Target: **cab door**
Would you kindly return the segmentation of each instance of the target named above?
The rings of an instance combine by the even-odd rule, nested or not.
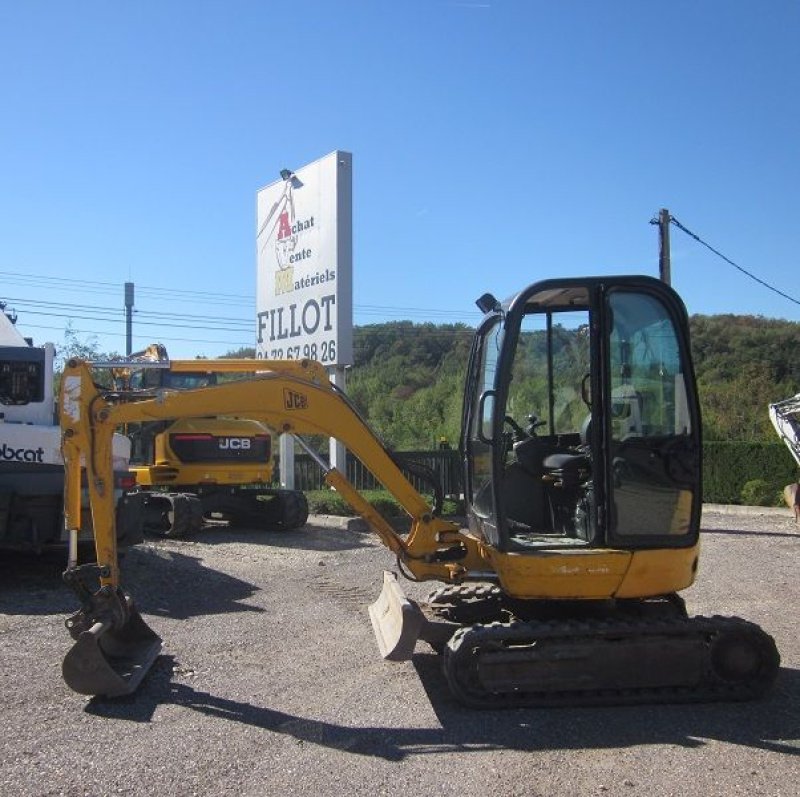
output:
[[[498,466],[498,447],[493,441],[497,433],[495,414],[498,398],[498,384],[500,360],[504,337],[503,315],[499,313],[486,318],[477,331],[470,356],[463,412],[461,449],[463,458],[467,521],[472,532],[497,547],[500,542],[495,495],[495,470]]]
[[[672,291],[656,282],[643,289],[627,286],[607,288],[604,292],[604,363],[606,367],[604,414],[606,450],[606,493],[608,497],[608,543],[621,548],[686,546],[695,543],[698,534],[701,503],[701,452],[700,419],[689,348],[688,325],[684,308]]]

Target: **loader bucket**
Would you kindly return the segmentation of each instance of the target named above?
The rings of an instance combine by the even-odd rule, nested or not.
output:
[[[406,598],[393,573],[384,570],[384,582],[382,591],[377,600],[369,606],[369,613],[381,656],[385,659],[395,661],[402,661],[411,659],[417,641],[427,620],[418,605]]]
[[[62,670],[64,680],[71,689],[82,694],[109,697],[118,697],[134,692],[158,656],[161,650],[161,640],[144,621],[136,609],[130,606],[129,615],[125,623],[118,629],[114,629],[109,621],[99,621],[81,633],[63,661]]]

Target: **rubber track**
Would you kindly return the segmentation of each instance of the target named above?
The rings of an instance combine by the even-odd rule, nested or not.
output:
[[[166,538],[181,538],[197,532],[201,528],[203,521],[202,503],[195,495],[187,493],[167,493],[153,492],[151,498],[145,500],[144,528],[146,532]],[[170,513],[172,518],[170,523]]]
[[[475,600],[500,599],[503,593],[500,588],[492,584],[477,583],[462,585],[445,585],[435,590],[428,595],[427,602],[432,605],[454,605]]]
[[[236,495],[241,507],[231,515],[232,524],[240,526],[253,526],[264,530],[287,531],[301,528],[308,522],[308,503],[304,494],[300,491],[280,489],[259,493],[243,491]],[[270,500],[259,501],[257,495],[268,495]]]
[[[780,659],[773,639],[756,625],[736,617],[715,617],[670,618],[656,622],[639,620],[568,621],[496,623],[461,628],[456,631],[444,651],[444,671],[453,694],[461,702],[474,708],[493,709],[537,706],[620,705],[733,701],[753,699],[761,696],[771,685],[777,675]],[[704,679],[696,685],[632,688],[543,691],[512,691],[488,692],[480,682],[480,656],[485,653],[501,657],[507,651],[510,661],[520,650],[531,649],[537,642],[549,644],[551,652],[561,642],[565,651],[577,643],[584,647],[596,642],[599,651],[607,638],[621,645],[626,640],[638,642],[657,639],[668,645],[670,639],[680,642],[693,641],[706,647],[706,655],[702,665]],[[743,682],[726,681],[713,671],[711,650],[714,642],[726,635],[741,639],[743,634],[750,639],[758,653],[760,662],[757,675]]]
[[[489,584],[477,583],[466,585],[449,585],[441,587],[429,594],[426,602],[433,614],[438,618],[451,622],[462,624],[485,623],[510,618],[502,616],[503,594],[499,587]]]

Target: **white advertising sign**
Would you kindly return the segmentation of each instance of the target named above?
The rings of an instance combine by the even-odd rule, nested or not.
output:
[[[352,157],[350,153],[336,151],[294,172],[285,171],[280,179],[257,192],[257,298],[256,355],[265,359],[314,359],[328,366],[352,365]]]

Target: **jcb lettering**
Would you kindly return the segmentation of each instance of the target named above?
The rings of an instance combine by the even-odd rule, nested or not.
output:
[[[219,448],[222,450],[250,450],[251,446],[251,440],[248,438],[220,438],[219,443]]]
[[[286,410],[297,410],[306,409],[308,405],[308,400],[306,395],[286,389],[284,391],[284,405]]]

